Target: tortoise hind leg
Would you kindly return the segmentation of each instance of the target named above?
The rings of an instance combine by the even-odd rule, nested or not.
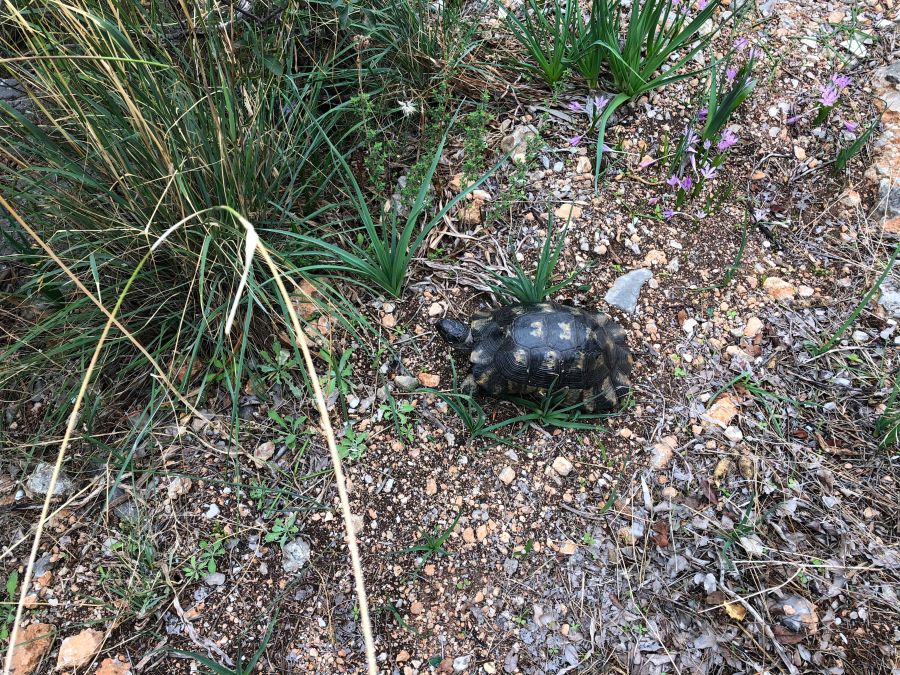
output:
[[[597,393],[596,389],[590,388],[582,391],[582,409],[588,413],[593,413],[596,411],[597,403]]]

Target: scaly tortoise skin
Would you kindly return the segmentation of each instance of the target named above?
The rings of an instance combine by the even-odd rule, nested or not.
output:
[[[604,314],[550,302],[536,304],[511,304],[492,311],[480,311],[473,315],[470,327],[453,319],[442,319],[437,325],[438,332],[454,348],[471,352],[472,373],[462,385],[466,391],[480,390],[494,396],[507,394],[545,396],[550,392],[566,391],[566,404],[581,402],[584,410],[615,409],[629,388],[633,359],[627,347],[625,331]]]

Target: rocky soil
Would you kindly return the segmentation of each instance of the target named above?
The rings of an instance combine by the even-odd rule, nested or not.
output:
[[[900,243],[900,68],[893,59],[898,11],[892,2],[766,1],[739,32],[758,53],[757,90],[731,122],[737,141],[720,172],[697,197],[676,209],[664,158],[667,139],[679,138],[696,105],[700,80],[686,80],[625,107],[606,137],[610,148],[598,193],[593,190],[593,146],[570,143],[590,122],[569,103],[586,101],[586,92],[497,97],[498,115],[485,134],[493,156],[518,147],[518,154],[434,235],[401,300],[360,301],[362,311],[395,351],[380,356],[307,308],[320,346],[349,352],[344,385],[334,384],[331,409],[339,428],[383,673],[659,673],[754,672],[889,673],[898,666],[900,554],[897,508],[899,448],[880,446],[874,430],[900,366],[900,267],[886,270]],[[300,420],[294,440],[266,412],[274,407],[284,419],[312,416],[311,407],[282,388],[248,393],[241,409],[244,439],[239,449],[227,444],[228,407],[153,425],[135,452],[135,474],[121,478],[79,463],[67,468],[43,542],[13,672],[197,673],[197,662],[173,649],[201,654],[230,666],[253,653],[278,615],[257,672],[300,673],[364,672],[359,615],[326,451],[312,422]],[[531,265],[545,239],[551,210],[558,226],[569,221],[559,273],[582,269],[556,299],[607,311],[627,329],[636,364],[632,402],[615,416],[578,420],[580,428],[523,422],[497,428],[496,437],[473,438],[446,401],[422,388],[450,391],[467,364],[452,358],[432,328],[435,320],[493,305],[490,271],[509,269],[511,256]],[[46,484],[47,467],[0,461],[0,573],[20,571]],[[853,78],[828,124],[813,128],[810,115],[823,87],[838,71]],[[843,173],[832,172],[833,158],[880,112],[882,129]],[[460,140],[447,153],[445,198],[461,188]],[[511,402],[483,400],[487,425],[523,414]],[[21,425],[40,412],[40,394],[19,412]],[[842,324],[883,276],[880,286],[850,325]],[[502,200],[517,184],[523,195],[509,205]]]

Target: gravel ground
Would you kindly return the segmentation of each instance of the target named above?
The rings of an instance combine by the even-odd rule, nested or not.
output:
[[[758,51],[758,89],[732,121],[738,140],[717,177],[669,219],[662,212],[675,206],[661,157],[666,139],[681,136],[701,82],[686,80],[623,109],[606,137],[611,151],[600,192],[593,194],[591,149],[567,141],[586,130],[588,118],[567,106],[586,97],[574,89],[557,98],[530,89],[495,100],[500,112],[485,137],[494,154],[521,124],[542,132],[522,171],[509,164],[433,238],[401,301],[368,302],[362,309],[396,352],[373,363],[365,348],[325,320],[314,321],[321,346],[351,351],[343,396],[332,396],[333,412],[352,426],[342,438],[381,666],[384,673],[766,672],[889,673],[898,667],[898,448],[879,448],[873,431],[900,363],[899,309],[873,299],[827,353],[814,354],[881,276],[897,241],[879,213],[877,179],[888,151],[878,142],[836,176],[828,164],[853,131],[876,114],[877,68],[893,60],[896,7],[889,1],[857,3],[856,23],[872,40],[851,31],[854,2],[769,2],[740,31]],[[191,660],[167,653],[169,647],[199,652],[225,663],[256,648],[276,608],[279,612],[260,672],[363,672],[362,637],[327,455],[312,427],[303,426],[293,449],[265,411],[309,415],[309,405],[278,389],[245,398],[243,449],[227,450],[227,407],[156,428],[137,453],[137,461],[155,469],[111,495],[106,472],[78,471],[45,540],[27,621],[59,630],[45,658],[55,660],[61,640],[87,627],[103,632],[87,673],[113,657],[142,673],[196,672]],[[588,430],[517,424],[500,430],[507,444],[472,438],[443,400],[414,387],[451,388],[454,370],[432,324],[443,315],[464,317],[495,302],[485,291],[490,271],[508,268],[508,241],[528,267],[544,240],[549,210],[571,220],[560,271],[589,266],[556,298],[609,312],[627,329],[636,364],[632,404]],[[22,539],[38,512],[34,487],[12,462],[0,475],[0,529],[4,548]],[[808,116],[823,84],[839,69],[854,78],[829,124],[813,129]],[[631,314],[602,301],[617,278],[636,268],[652,271]],[[509,402],[483,401],[490,422],[519,413]],[[524,174],[524,198],[498,208],[511,183]],[[447,152],[447,179],[460,171],[461,144]],[[21,563],[27,543],[1,559],[7,573]],[[881,289],[900,288],[900,269],[893,270]],[[37,397],[20,422],[40,413]]]

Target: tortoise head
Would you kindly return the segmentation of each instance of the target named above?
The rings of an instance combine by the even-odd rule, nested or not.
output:
[[[438,333],[452,348],[463,351],[471,351],[472,347],[472,337],[470,327],[458,320],[449,318],[444,318],[437,322],[436,327]]]

